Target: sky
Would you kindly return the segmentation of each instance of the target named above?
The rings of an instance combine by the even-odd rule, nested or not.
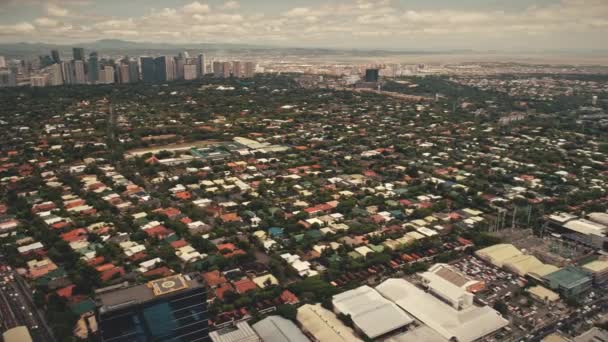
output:
[[[411,50],[432,49],[442,50],[449,49],[497,50],[506,51],[581,49],[608,50],[608,0],[304,0],[0,0],[0,42],[39,42],[57,44],[74,44],[102,39],[116,39],[143,42],[184,43],[241,43],[276,46]]]

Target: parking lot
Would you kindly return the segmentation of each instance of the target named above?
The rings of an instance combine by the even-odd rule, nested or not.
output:
[[[476,294],[476,299],[481,303],[495,308],[498,301],[506,306],[506,316],[511,322],[511,331],[510,336],[500,334],[496,337],[507,339],[523,337],[535,328],[553,323],[566,316],[568,311],[567,307],[560,301],[554,304],[546,304],[532,299],[524,289],[527,281],[515,275],[488,264],[473,256],[467,256],[452,265],[466,274],[476,279],[485,281],[486,289]]]

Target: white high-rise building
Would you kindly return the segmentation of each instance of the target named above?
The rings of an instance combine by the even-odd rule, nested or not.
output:
[[[0,69],[5,68],[7,68],[7,65],[6,60],[4,56],[0,56]]]
[[[196,79],[198,75],[197,70],[198,69],[198,65],[194,64],[188,64],[184,65],[184,80],[192,80]]]
[[[595,95],[593,96],[592,97],[592,105],[595,106],[597,105],[598,97],[599,96]]]
[[[197,64],[197,71],[198,77],[202,78],[207,72],[206,62],[206,58],[205,54],[200,54],[198,55]]]

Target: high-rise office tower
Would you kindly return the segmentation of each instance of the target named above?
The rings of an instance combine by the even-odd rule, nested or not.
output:
[[[154,59],[154,70],[155,76],[154,81],[157,82],[166,82],[168,79],[167,74],[168,66],[168,62],[169,58],[166,56],[162,56]]]
[[[75,73],[73,65],[71,62],[67,62],[63,61],[65,62],[61,62],[61,66],[63,77],[64,84],[69,85],[75,84]]]
[[[197,70],[198,69],[198,65],[194,64],[188,64],[184,65],[184,80],[192,80],[196,79],[198,75]]]
[[[91,84],[95,84],[99,79],[100,69],[98,56],[97,52],[93,52],[89,55],[88,66],[88,75],[89,81]]]
[[[241,78],[242,76],[242,65],[240,61],[234,61],[232,65],[232,75],[237,78]]]
[[[0,56],[0,69],[8,67],[7,66],[6,60],[4,56]]]
[[[156,82],[156,76],[155,67],[156,63],[154,58],[152,57],[141,57],[140,59],[141,67],[142,81],[146,83],[152,83]]]
[[[166,80],[168,81],[172,81],[176,80],[177,76],[177,73],[175,59],[172,57],[166,57],[166,76],[167,76]]]
[[[62,85],[63,84],[63,80],[62,69],[61,64],[56,64],[50,65],[49,84],[49,85],[54,86]]]
[[[3,69],[4,70],[0,70],[0,88],[3,87],[11,87],[16,86],[16,76],[11,70]]]
[[[597,105],[598,97],[597,95],[593,95],[592,98],[592,105],[595,106]]]
[[[244,77],[245,77],[249,78],[254,77],[255,71],[255,67],[256,69],[255,63],[251,62],[245,62],[244,67]]]
[[[100,71],[99,82],[105,84],[111,84],[115,83],[115,69],[111,66],[104,66],[104,68]]]
[[[120,64],[118,68],[119,76],[119,80],[121,84],[131,83],[130,82],[130,77],[129,66],[130,65],[122,63],[124,64]]]
[[[222,63],[218,61],[214,61],[213,64],[213,69],[214,77],[218,78],[223,76],[223,65]]]
[[[180,56],[175,59],[176,76],[174,77],[179,80],[185,79],[184,78],[184,67],[186,63],[186,59],[182,56]]]
[[[43,55],[45,56],[39,56],[40,66],[42,68],[44,68],[54,64],[52,57],[48,55]]]
[[[232,73],[232,64],[229,62],[223,62],[222,65],[222,76],[223,78],[227,78],[231,77]]]
[[[379,69],[366,69],[365,76],[365,81],[368,82],[378,82],[379,78]]]
[[[129,75],[129,79],[131,83],[133,83],[138,82],[140,78],[139,75],[140,74],[139,70],[139,66],[136,60],[132,60],[128,62]]]
[[[79,48],[75,47],[74,49],[73,47],[73,60],[79,60],[84,61],[85,57],[84,50],[84,48]]]
[[[54,63],[61,63],[60,55],[58,50],[52,50],[51,53],[52,59]]]
[[[206,66],[206,58],[204,54],[199,54],[197,60],[197,71],[198,77],[202,77],[201,78],[207,73]]]
[[[75,60],[73,61],[74,65],[75,83],[78,84],[85,84],[86,82],[85,65],[83,60]]]

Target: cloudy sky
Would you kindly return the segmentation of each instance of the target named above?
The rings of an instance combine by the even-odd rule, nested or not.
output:
[[[269,45],[314,47],[414,49],[488,49],[511,50],[546,49],[608,49],[608,0],[229,0],[0,0],[0,42],[17,42],[22,41],[72,44],[100,39],[120,39],[133,41],[187,43],[244,43]]]

